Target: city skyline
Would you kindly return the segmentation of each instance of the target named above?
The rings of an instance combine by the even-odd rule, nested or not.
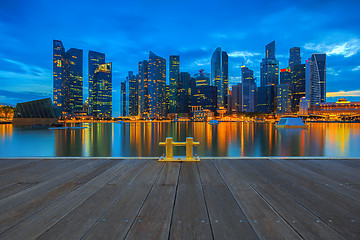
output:
[[[25,1],[6,2],[0,12],[0,34],[4,42],[0,49],[1,76],[0,102],[13,104],[52,96],[52,40],[57,39],[62,41],[66,48],[77,48],[86,53],[90,50],[106,54],[106,58],[113,62],[113,90],[114,116],[119,116],[120,82],[124,81],[129,71],[137,71],[139,61],[146,58],[150,50],[167,60],[170,55],[180,55],[180,71],[195,74],[201,69],[205,69],[205,73],[211,73],[211,55],[218,46],[229,54],[229,86],[240,83],[242,62],[253,71],[259,86],[260,74],[260,63],[263,57],[264,46],[275,39],[276,43],[276,57],[279,62],[279,69],[288,67],[289,49],[293,47],[300,47],[302,63],[314,53],[327,53],[327,91],[330,95],[334,92],[344,91],[353,96],[350,100],[358,100],[360,95],[360,84],[357,80],[360,76],[360,40],[357,11],[359,3],[355,1],[341,2],[334,1],[324,2],[317,1],[311,3],[311,9],[307,2],[290,4],[281,1],[273,4],[262,2],[262,9],[254,4],[246,3],[247,9],[258,9],[249,19],[245,12],[240,17],[233,9],[242,4],[232,1],[218,3],[210,1],[206,6],[198,3],[183,2],[175,12],[170,13],[171,3],[157,2],[154,7],[143,1],[137,13],[131,14],[125,13],[135,9],[132,3],[121,4],[111,3],[105,8],[99,6],[100,23],[92,19],[85,13],[95,9],[96,5],[90,1],[88,5],[81,3],[72,3],[73,9],[65,8],[66,0],[62,6],[57,6],[56,11],[65,11],[65,16],[71,16],[78,12],[77,18],[82,20],[74,21],[73,16],[68,20],[54,18],[49,9],[56,6],[46,2],[36,2],[29,6]],[[158,20],[183,11],[189,6],[199,10],[187,21],[189,14],[184,14],[170,27],[169,23]],[[83,80],[84,101],[88,96],[88,68],[85,54],[84,53]],[[211,19],[211,9],[220,9],[219,14],[219,24]],[[337,100],[343,93],[334,98],[328,96],[327,101]],[[158,14],[154,14],[145,19],[147,10]],[[271,13],[266,13],[265,9],[275,10]],[[170,76],[167,70],[167,84]],[[110,5],[116,8],[111,10]],[[90,26],[84,24],[88,21]],[[317,7],[321,4],[321,10]],[[161,6],[157,10],[155,6]]]

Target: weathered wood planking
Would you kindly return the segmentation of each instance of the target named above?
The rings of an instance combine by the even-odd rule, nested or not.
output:
[[[241,208],[246,216],[252,227],[260,239],[301,239],[301,236],[289,226],[287,222],[255,191],[249,185],[254,183],[252,180],[246,179],[242,176],[234,169],[231,166],[231,161],[218,160],[215,164]]]
[[[127,233],[136,220],[136,217],[141,209],[162,169],[164,165],[152,160],[145,168],[139,176],[135,178],[125,191],[121,195],[107,210],[89,231],[85,235],[82,239],[124,239]]]
[[[0,178],[4,181],[5,185],[0,182],[0,211],[0,239],[302,239],[357,239],[360,234],[359,175],[360,160],[305,160],[208,160],[197,163],[160,163],[150,160],[35,160],[0,160]],[[14,185],[19,182],[28,183],[26,187]]]
[[[211,223],[214,239],[257,239],[256,235],[230,191],[225,183],[217,171],[212,161],[204,161],[198,164],[200,173],[200,177],[203,188],[207,208]]]
[[[344,239],[343,237],[330,227],[324,221],[314,223],[314,219],[317,219],[317,216],[313,214],[279,189],[279,188],[268,182],[250,166],[243,161],[232,161],[231,164],[241,177],[242,180],[250,182],[250,187],[254,189],[274,210],[279,213],[283,219],[305,239]]]
[[[293,171],[279,169],[279,165],[270,161],[265,161],[261,162],[257,161],[248,161],[247,163],[253,166],[259,174],[265,177],[270,182],[278,187],[300,204],[317,216],[319,218],[314,219],[314,223],[321,221],[325,222],[343,236],[349,239],[357,239],[360,234],[360,221],[355,221],[354,217],[345,211],[339,206],[333,204],[329,198],[329,195],[320,195],[311,190],[317,186],[313,183],[304,183],[300,181],[301,177],[301,173]]]
[[[48,205],[46,208],[42,209],[30,218],[27,219],[0,235],[0,239],[35,239],[38,237],[73,210],[110,181],[121,171],[129,165],[129,161],[119,161],[116,165],[110,168],[103,173],[89,181],[75,190],[61,198],[54,204]]]
[[[203,193],[198,169],[196,163],[191,163],[183,162],[181,167],[178,186],[176,196],[176,198],[170,232],[170,239],[212,239],[213,237],[208,214]]]
[[[138,175],[142,171],[144,166],[149,162],[146,161],[132,161],[127,168],[124,168],[123,171],[118,173],[122,178],[120,184],[107,184],[93,195],[54,225],[37,239],[79,239],[97,222],[101,220],[100,218],[104,213],[118,198],[126,188]],[[67,229],[67,231],[63,231],[63,229]],[[130,171],[134,169],[137,171]]]

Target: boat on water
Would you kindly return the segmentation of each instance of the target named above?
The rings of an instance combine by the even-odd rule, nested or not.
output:
[[[298,117],[282,117],[279,121],[275,126],[277,128],[307,128],[308,126],[304,123],[302,119]]]
[[[219,123],[219,121],[217,120],[210,120],[208,123],[211,125],[218,125]]]

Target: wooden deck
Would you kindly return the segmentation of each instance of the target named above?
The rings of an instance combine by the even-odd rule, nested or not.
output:
[[[225,160],[221,159],[203,160],[198,163],[159,163],[154,160],[61,160],[57,159],[45,160],[11,160],[0,160],[0,239],[187,239],[356,239],[360,239],[360,160]]]

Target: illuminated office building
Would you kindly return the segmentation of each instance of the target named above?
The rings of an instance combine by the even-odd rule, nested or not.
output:
[[[139,107],[140,115],[143,116],[147,116],[149,112],[149,102],[148,81],[148,74],[149,62],[146,60],[142,60],[144,61],[139,62]]]
[[[209,86],[210,84],[210,74],[208,73],[204,73],[204,70],[203,69],[199,70],[199,73],[195,74],[194,73],[194,77],[196,82],[196,87],[205,86]]]
[[[256,92],[257,88],[253,74],[253,71],[247,67],[243,66],[241,68],[242,89],[242,111],[247,112],[255,112],[256,104],[255,102],[256,98]]]
[[[299,47],[294,47],[289,50],[290,54],[289,59],[289,67],[293,67],[292,66],[301,64],[300,49]]]
[[[149,107],[149,114],[151,118],[160,118],[166,116],[166,98],[165,100],[166,94],[166,60],[163,58],[158,56],[150,51],[149,57],[148,80]]]
[[[299,110],[300,103],[300,99],[305,96],[305,64],[298,64],[300,65],[295,65],[291,67],[291,87],[292,101],[291,105],[292,111],[293,113],[297,113]]]
[[[216,112],[217,106],[217,88],[214,86],[201,86],[193,88],[191,98],[191,106],[195,107],[199,107],[202,109],[207,109],[213,112]]]
[[[265,50],[265,57],[262,61],[260,65],[260,86],[273,85],[277,86],[279,79],[278,75],[279,69],[279,62],[276,58],[275,49],[275,41],[272,42],[266,45]]]
[[[267,86],[262,86],[258,87],[257,100],[257,112],[264,113],[274,113],[276,108],[276,104],[275,106],[276,100],[276,86],[274,85],[265,85]]]
[[[326,102],[326,54],[322,54],[316,53],[318,54],[312,54],[311,58],[306,61],[306,92],[307,98],[310,102],[310,105],[314,105]]]
[[[120,116],[128,116],[126,105],[126,82],[121,82],[120,91],[121,89],[120,98]]]
[[[131,116],[138,116],[139,114],[139,85],[138,80],[139,76],[134,75],[132,71],[128,71],[128,75],[126,78],[126,90],[128,94],[126,95],[127,111],[130,117]]]
[[[291,68],[289,67],[287,68],[281,69],[280,72],[280,84],[290,84],[291,82]]]
[[[98,68],[98,66],[105,63],[105,55],[106,54],[93,51],[89,51],[88,54],[88,97],[89,111],[89,115],[92,115],[92,108],[93,88],[93,80],[96,68],[97,70]]]
[[[278,84],[277,87],[276,101],[277,103],[277,113],[280,114],[291,113],[291,93],[290,84],[284,83],[286,84]]]
[[[232,107],[233,111],[240,112],[242,112],[242,83],[239,83],[235,85],[232,85],[231,95],[232,101]]]
[[[190,113],[190,100],[191,94],[191,78],[189,73],[185,72],[181,72],[178,84],[178,92],[177,96],[178,102],[178,113]]]
[[[229,87],[228,64],[228,55],[225,51],[221,51],[221,47],[218,47],[214,52],[211,59],[211,80],[210,82],[211,86],[216,86],[217,88],[217,107],[220,108],[225,108],[226,106],[226,101],[227,97],[229,94]]]
[[[57,40],[53,40],[53,103],[55,110],[58,115],[60,114],[63,116],[75,114],[77,112],[81,112],[83,108],[83,51],[79,49],[72,48],[65,52],[65,49],[61,41]]]
[[[177,113],[178,106],[177,99],[177,95],[179,76],[179,56],[177,55],[170,55],[169,62],[169,109],[169,113]]]
[[[95,118],[108,119],[112,117],[112,63],[106,63],[104,64],[100,64],[94,73],[93,84],[93,115]]]

